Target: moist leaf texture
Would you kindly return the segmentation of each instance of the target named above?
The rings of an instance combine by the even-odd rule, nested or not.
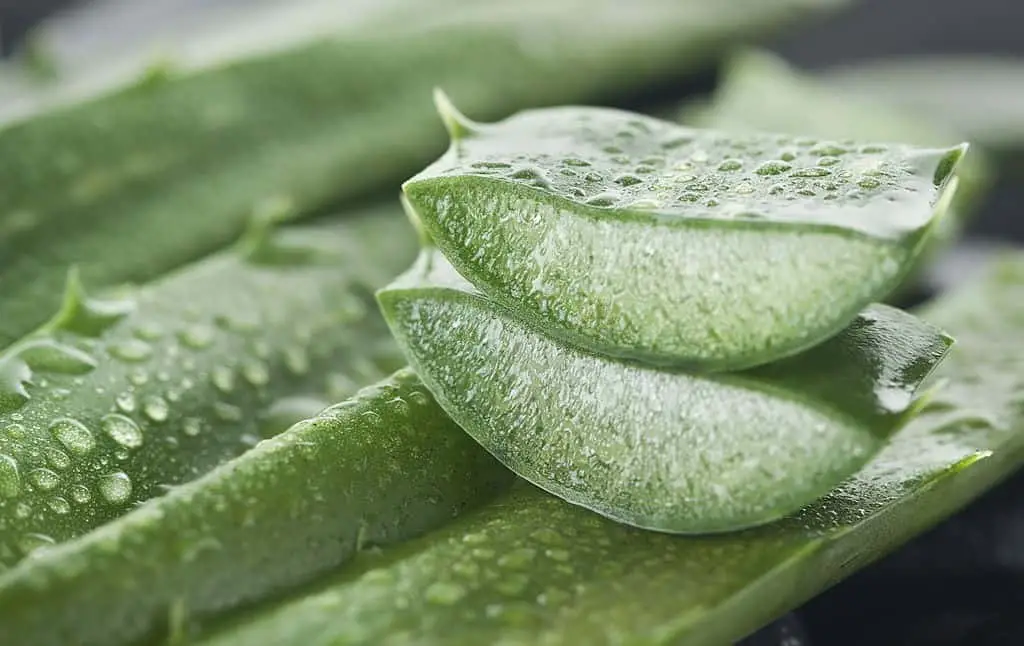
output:
[[[568,500],[629,524],[658,530],[691,533],[733,530],[774,520],[822,496],[877,452],[910,412],[916,388],[946,354],[950,339],[915,317],[881,305],[866,311],[840,335],[801,355],[754,372],[703,376],[626,363],[582,352],[532,330],[499,305],[462,284],[440,255],[428,250],[410,273],[379,294],[386,316],[411,363],[450,415],[486,448],[519,475]]]
[[[279,644],[426,644],[481,643],[561,645],[626,643],[716,645],[734,641],[882,555],[958,509],[1024,461],[1024,358],[1010,351],[1024,328],[1022,310],[1005,304],[1024,302],[1024,258],[1017,253],[994,265],[984,278],[918,313],[925,319],[959,333],[957,345],[935,374],[943,386],[922,412],[875,458],[826,497],[785,521],[748,531],[708,537],[681,537],[641,531],[613,523],[526,486],[435,533],[377,556],[367,553],[341,575],[254,614],[240,615],[214,629],[202,646],[242,646],[267,638]]]
[[[699,370],[734,370],[767,363],[806,349],[841,330],[861,308],[890,292],[904,276],[951,196],[953,171],[966,147],[923,149],[899,145],[824,141],[761,133],[731,134],[686,128],[640,115],[600,108],[556,108],[523,112],[497,124],[466,124],[469,134],[453,141],[447,154],[403,186],[406,199],[432,240],[472,284],[549,334],[598,353]]]

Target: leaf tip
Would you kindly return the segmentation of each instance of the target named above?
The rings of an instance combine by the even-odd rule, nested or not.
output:
[[[100,300],[90,297],[85,288],[81,276],[79,265],[71,265],[67,272],[64,291],[61,304],[56,314],[41,329],[43,333],[62,330],[86,336],[97,336],[109,327],[115,324],[134,310],[135,302],[129,299],[107,300]]]
[[[433,91],[433,99],[435,108],[443,123],[453,143],[472,136],[478,132],[480,126],[460,112],[450,98],[440,87],[435,87]]]

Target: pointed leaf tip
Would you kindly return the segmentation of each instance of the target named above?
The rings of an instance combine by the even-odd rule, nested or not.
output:
[[[62,303],[56,315],[42,328],[43,332],[62,330],[86,336],[98,336],[105,330],[115,324],[134,310],[135,302],[128,299],[102,300],[91,298],[85,290],[78,265],[73,265],[68,269]]]
[[[439,87],[433,90],[433,98],[436,109],[443,122],[451,140],[455,142],[473,135],[479,130],[479,126],[459,111],[445,92]]]

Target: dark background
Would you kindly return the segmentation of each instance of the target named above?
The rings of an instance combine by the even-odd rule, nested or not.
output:
[[[891,556],[824,593],[778,625],[761,632],[748,643],[769,646],[1024,646],[1024,473],[996,489],[964,511]],[[832,65],[894,56],[939,53],[997,54],[1024,57],[1024,0],[861,0],[848,9],[819,23],[803,26],[770,43],[771,47],[802,68],[821,69]],[[1019,205],[1024,204],[1024,181],[1001,178],[968,232],[968,242],[946,262],[962,261],[971,240],[990,239],[1024,242],[1024,218]],[[0,53],[9,54],[26,30],[53,10],[73,3],[68,0],[0,0]],[[672,96],[657,96],[658,101],[671,100]],[[945,271],[954,278],[960,271]]]

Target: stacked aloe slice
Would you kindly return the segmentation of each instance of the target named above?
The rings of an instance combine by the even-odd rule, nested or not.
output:
[[[415,266],[378,295],[387,319],[413,367],[447,413],[493,455],[520,476],[569,501],[638,527],[681,533],[729,531],[771,522],[814,502],[864,466],[920,408],[932,369],[946,357],[952,338],[906,312],[876,303],[899,285],[943,216],[956,189],[956,168],[967,146],[944,149],[690,129],[623,111],[592,108],[558,108],[523,112],[497,124],[474,124],[437,92],[437,103],[452,140],[447,154],[404,185],[405,206],[421,231],[424,247]]]

